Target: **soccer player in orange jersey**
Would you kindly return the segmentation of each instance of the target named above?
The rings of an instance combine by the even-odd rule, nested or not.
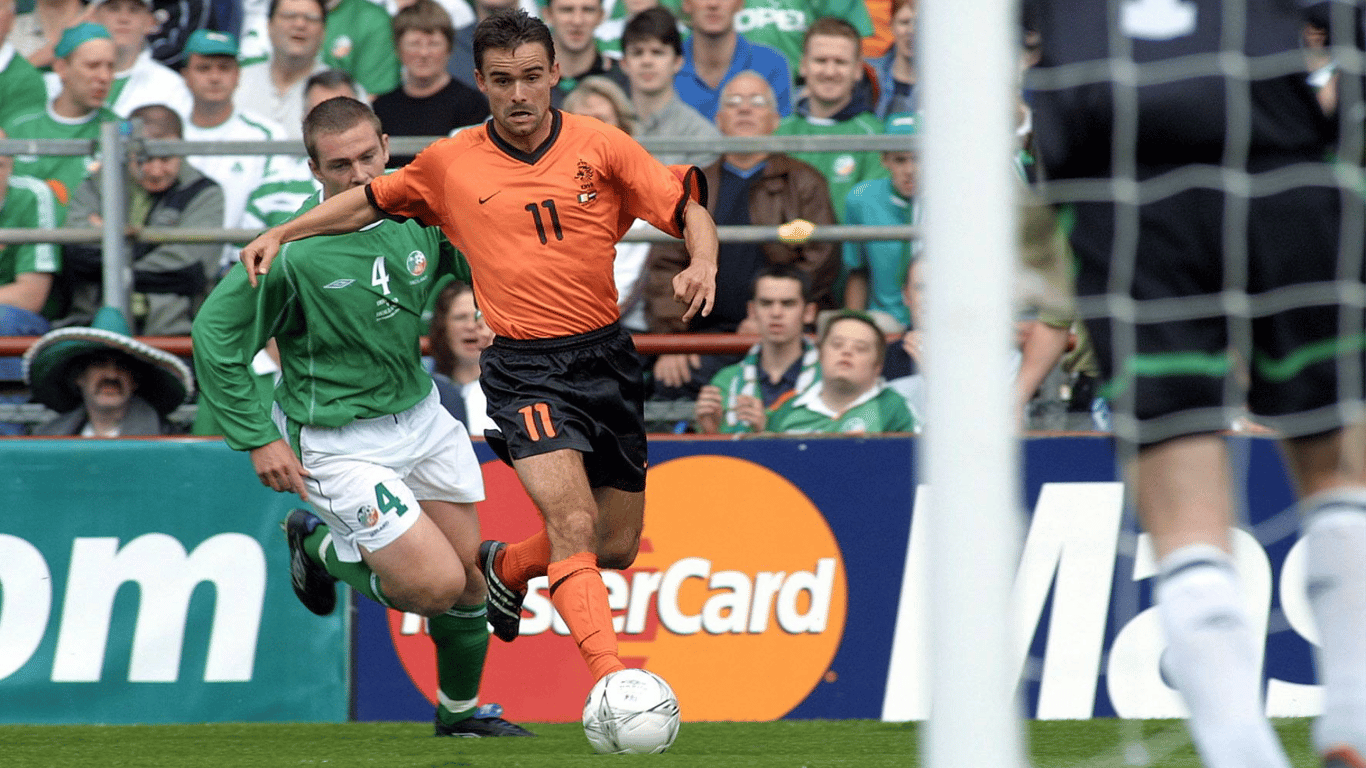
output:
[[[565,620],[595,680],[622,668],[600,567],[627,568],[635,560],[643,521],[646,453],[642,373],[629,335],[619,326],[612,270],[615,245],[636,217],[685,240],[691,263],[672,280],[676,299],[687,306],[683,320],[712,311],[718,244],[713,220],[699,201],[700,172],[672,173],[625,134],[593,118],[563,113],[550,107],[551,92],[561,78],[548,28],[520,10],[488,16],[475,30],[476,81],[489,100],[492,121],[433,144],[405,168],[334,197],[292,221],[263,233],[242,252],[249,275],[264,274],[282,243],[315,235],[353,231],[385,217],[404,217],[439,226],[470,261],[477,301],[497,338],[484,354],[481,380],[497,430],[485,432],[493,449],[514,467],[526,491],[545,517],[546,529],[521,543],[483,542],[480,561],[489,583],[489,617],[497,636],[508,642],[517,637],[527,580],[546,574],[553,604]]]

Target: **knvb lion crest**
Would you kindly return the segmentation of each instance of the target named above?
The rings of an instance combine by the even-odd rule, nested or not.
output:
[[[595,184],[596,171],[587,162],[581,159],[578,163],[575,178],[578,183],[580,191],[577,197],[577,202],[582,205],[589,205],[596,199],[597,195]]]

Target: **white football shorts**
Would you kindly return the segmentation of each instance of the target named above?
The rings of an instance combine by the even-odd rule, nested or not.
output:
[[[306,478],[310,503],[316,514],[328,524],[339,559],[349,562],[361,561],[360,546],[370,551],[379,550],[405,533],[422,513],[418,501],[478,502],[484,499],[483,475],[466,428],[441,405],[435,386],[425,399],[399,414],[359,420],[339,428],[303,426],[300,430],[298,452],[311,477]],[[273,415],[282,435],[289,435],[283,414],[277,406]]]

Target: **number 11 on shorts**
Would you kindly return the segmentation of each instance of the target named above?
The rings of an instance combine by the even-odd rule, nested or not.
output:
[[[533,442],[541,440],[541,431],[546,437],[553,438],[557,435],[551,420],[549,404],[544,402],[538,402],[519,409],[524,418],[527,433]],[[541,426],[537,427],[538,419]]]

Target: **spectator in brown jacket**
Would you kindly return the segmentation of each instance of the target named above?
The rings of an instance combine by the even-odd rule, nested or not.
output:
[[[647,315],[651,333],[704,332],[711,333],[754,332],[745,326],[750,287],[759,270],[770,264],[792,264],[810,275],[813,299],[821,309],[836,307],[831,292],[840,265],[838,242],[809,242],[796,244],[723,242],[719,250],[716,303],[711,315],[694,317],[689,325],[681,322],[683,308],[673,300],[671,278],[689,263],[682,243],[661,244],[652,248],[647,269]],[[718,225],[783,225],[800,219],[815,225],[834,224],[836,219],[825,177],[814,167],[781,153],[758,151],[730,152],[703,170],[710,193],[707,206]],[[773,89],[761,74],[747,70],[735,76],[724,88],[716,121],[722,135],[742,137],[772,135],[780,120]],[[732,356],[677,354],[659,356],[654,367],[655,398],[665,399],[696,398],[698,391],[719,369],[739,359]]]

